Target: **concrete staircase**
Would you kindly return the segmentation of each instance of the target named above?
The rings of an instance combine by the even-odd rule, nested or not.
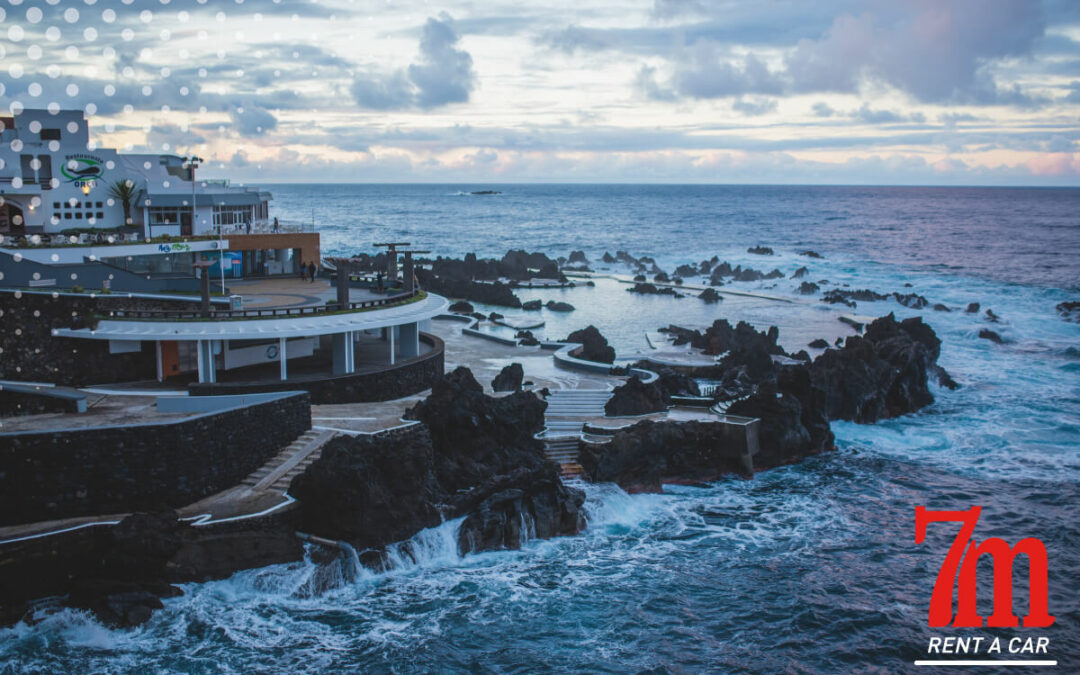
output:
[[[242,483],[254,490],[264,491],[268,490],[285,492],[295,476],[302,472],[321,455],[322,446],[335,435],[334,431],[313,429],[304,433],[291,444],[246,478]]]
[[[545,452],[549,459],[560,465],[563,477],[575,477],[581,475],[583,469],[578,463],[578,441],[586,418],[603,417],[605,413],[604,406],[613,394],[608,390],[584,389],[555,390],[547,399],[548,407],[545,413]]]
[[[578,477],[584,472],[578,461],[578,438],[574,436],[564,436],[545,439],[545,453],[548,458],[560,466],[562,478]]]

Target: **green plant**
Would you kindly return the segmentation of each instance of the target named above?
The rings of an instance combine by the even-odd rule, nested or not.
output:
[[[70,288],[71,292],[76,293],[82,293],[84,289],[83,288],[83,287],[79,285],[75,285]]]
[[[137,191],[135,183],[130,179],[120,179],[113,183],[109,188],[109,195],[122,203],[125,219],[125,224],[131,224],[131,205],[135,198]]]

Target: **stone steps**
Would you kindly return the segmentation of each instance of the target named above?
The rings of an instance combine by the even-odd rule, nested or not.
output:
[[[562,477],[571,478],[580,476],[584,471],[578,462],[578,443],[583,427],[583,418],[603,417],[605,413],[604,406],[611,397],[613,392],[606,390],[571,390],[556,390],[547,398],[548,406],[545,412],[545,454],[550,460],[559,465]]]
[[[246,478],[242,483],[254,490],[285,490],[294,476],[306,469],[321,453],[322,446],[334,435],[333,431],[312,429],[303,434],[269,461]]]

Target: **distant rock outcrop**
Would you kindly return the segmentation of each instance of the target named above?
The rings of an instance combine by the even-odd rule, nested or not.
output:
[[[849,336],[841,349],[829,349],[815,359],[810,369],[812,383],[825,392],[826,410],[829,419],[840,419],[865,423],[913,412],[934,401],[928,386],[928,375],[935,375],[945,386],[956,385],[937,364],[941,343],[932,329],[918,317],[898,321],[890,314],[876,320],[868,326],[864,336]]]
[[[616,387],[611,398],[605,403],[605,415],[610,416],[634,416],[664,411],[667,407],[667,398],[664,391],[657,381],[646,384],[634,374],[623,385]]]
[[[1056,307],[1056,309],[1061,316],[1066,320],[1071,322],[1080,323],[1080,300],[1061,302]]]
[[[613,363],[616,356],[615,350],[609,346],[608,342],[595,326],[590,325],[584,329],[573,332],[561,342],[578,343],[583,345],[582,349],[577,353],[577,357],[585,360],[603,363]]]
[[[510,391],[512,392],[521,390],[524,373],[521,363],[511,363],[503,368],[500,372],[492,381],[492,390],[498,392]]]

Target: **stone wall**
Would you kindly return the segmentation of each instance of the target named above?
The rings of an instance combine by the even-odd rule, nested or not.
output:
[[[309,395],[300,392],[274,401],[190,417],[168,423],[0,434],[0,525],[34,522],[68,517],[181,507],[236,484],[311,427]]]
[[[52,336],[52,329],[84,326],[92,320],[93,315],[120,309],[186,309],[197,305],[199,301],[133,298],[118,294],[92,297],[88,294],[61,294],[54,298],[51,292],[17,292],[2,290],[0,297],[0,379],[47,382],[72,386],[77,386],[156,378],[156,356],[153,342],[144,342],[139,352],[109,354],[109,341],[89,340]]]
[[[325,404],[355,402],[374,402],[392,400],[416,394],[429,388],[444,371],[444,345],[441,339],[431,334],[421,333],[420,339],[431,346],[431,350],[417,357],[377,370],[368,370],[348,375],[290,379],[286,381],[195,383],[189,384],[189,393],[196,396],[209,395],[238,394],[287,390],[304,390],[310,393],[312,404]]]

